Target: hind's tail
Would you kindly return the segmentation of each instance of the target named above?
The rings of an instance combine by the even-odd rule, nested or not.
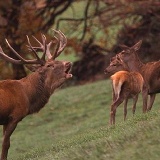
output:
[[[113,90],[115,95],[115,96],[116,101],[119,97],[122,89],[123,82],[124,84],[124,79],[122,77],[114,76],[115,75],[111,76]]]

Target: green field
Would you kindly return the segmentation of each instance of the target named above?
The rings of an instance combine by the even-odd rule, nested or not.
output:
[[[123,105],[118,107],[116,119],[116,126],[114,127],[109,126],[109,112],[111,100],[111,88],[109,80],[105,80],[94,83],[85,85],[66,88],[57,90],[50,100],[46,107],[37,114],[26,117],[17,127],[11,138],[11,146],[9,152],[9,160],[52,160],[56,159],[63,160],[108,160],[112,159],[117,160],[127,159],[134,160],[156,160],[160,159],[160,154],[159,150],[160,144],[160,127],[159,106],[160,100],[158,96],[157,97],[152,112],[146,114],[142,114],[141,94],[137,106],[136,114],[133,118],[131,111],[132,101],[129,103],[127,121],[123,122]],[[2,133],[1,135],[1,143],[2,141]]]

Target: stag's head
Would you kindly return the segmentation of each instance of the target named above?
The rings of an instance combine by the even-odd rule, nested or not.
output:
[[[54,87],[57,87],[62,84],[67,79],[71,78],[72,76],[72,74],[70,74],[71,66],[72,66],[71,62],[54,60],[60,55],[60,54],[64,49],[67,43],[67,40],[64,34],[60,31],[58,31],[54,30],[58,36],[54,36],[55,40],[48,43],[47,42],[46,37],[43,33],[41,36],[42,36],[42,42],[41,42],[38,40],[33,36],[33,37],[39,46],[35,47],[32,46],[30,42],[29,38],[27,35],[28,44],[27,46],[30,52],[31,51],[34,55],[35,59],[31,60],[27,60],[20,56],[20,54],[18,53],[12,48],[7,39],[6,40],[7,43],[9,47],[17,57],[19,60],[14,59],[8,56],[3,52],[2,48],[0,48],[0,57],[1,57],[5,60],[15,64],[23,64],[27,66],[32,72],[38,72],[38,73],[43,75],[45,78],[46,83],[52,87],[52,85],[58,85]],[[54,51],[52,54],[50,51],[51,46],[56,43],[56,46]],[[41,59],[36,52],[41,51],[42,53]]]
[[[128,70],[128,67],[122,60],[119,56],[120,55],[116,55],[116,56],[111,58],[109,66],[104,70],[104,73],[107,74],[111,75],[119,71],[124,70]]]
[[[137,59],[137,52],[140,48],[142,43],[142,40],[140,40],[140,41],[136,43],[136,44],[131,47],[129,47],[125,45],[120,45],[120,46],[122,50],[119,54],[122,60],[126,63],[134,60]]]

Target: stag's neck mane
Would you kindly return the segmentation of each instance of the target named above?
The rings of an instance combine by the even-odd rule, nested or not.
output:
[[[46,103],[48,102],[49,98],[53,92],[53,90],[51,93],[51,88],[47,87],[45,83],[45,74],[41,74],[37,72],[35,72],[22,79],[21,80],[24,87],[29,100],[29,113],[27,114],[31,114],[37,112],[42,108],[43,108]]]

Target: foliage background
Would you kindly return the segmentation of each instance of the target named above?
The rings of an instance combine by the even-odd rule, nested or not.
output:
[[[74,76],[73,81],[69,84],[82,84],[106,78],[103,71],[108,64],[111,57],[120,51],[119,44],[125,44],[131,46],[142,38],[143,42],[139,54],[143,62],[155,60],[159,60],[160,34],[160,0],[73,0],[7,0],[0,2],[0,43],[5,53],[16,58],[8,49],[4,40],[6,37],[13,47],[25,58],[32,58],[26,47],[26,34],[30,36],[33,35],[40,39],[40,32],[45,33],[49,42],[53,37],[52,28],[59,29],[67,36],[68,44],[65,50],[58,59],[63,59],[73,61],[73,70]],[[132,117],[131,110],[132,103],[129,103],[128,112],[128,118],[126,122],[123,122],[123,106],[118,107],[116,119],[117,124],[115,128],[108,126],[109,113],[109,109],[111,101],[111,92],[110,83],[107,79],[98,82],[82,86],[70,87],[56,92],[50,100],[47,106],[37,114],[26,117],[18,126],[11,138],[11,147],[9,151],[9,159],[24,160],[32,160],[74,159],[87,159],[98,160],[109,159],[120,160],[126,158],[133,160],[138,159],[159,160],[159,121],[159,99],[158,95],[151,113],[141,114],[142,110],[142,104],[141,95],[137,105],[136,116]],[[28,70],[22,66],[13,65],[0,59],[0,79],[8,79],[6,78],[20,79],[28,74]],[[33,41],[33,46],[38,44]]]
[[[40,32],[45,33],[49,42],[53,37],[53,32],[51,28],[59,29],[63,31],[68,39],[68,44],[64,52],[66,54],[74,61],[79,61],[74,64],[73,69],[75,76],[74,83],[84,83],[106,78],[103,73],[103,69],[108,65],[110,57],[111,57],[120,51],[119,44],[125,44],[131,46],[139,40],[143,39],[143,44],[140,50],[140,56],[143,62],[156,60],[159,59],[159,55],[160,20],[159,22],[160,14],[160,4],[159,0],[101,0],[97,1],[93,0],[60,0],[56,1],[50,0],[28,0],[24,1],[18,0],[6,0],[5,3],[0,1],[0,43],[5,52],[14,58],[17,58],[8,49],[4,41],[6,37],[14,48],[25,57],[30,57],[30,55],[26,48],[26,39],[25,35],[34,35],[40,40]],[[1,67],[0,74],[2,79],[10,78],[19,79],[26,76],[26,70],[23,66],[17,65],[12,65],[1,61]],[[33,40],[32,44],[37,45]],[[82,75],[85,74],[87,78]],[[103,55],[105,56],[98,56]]]

